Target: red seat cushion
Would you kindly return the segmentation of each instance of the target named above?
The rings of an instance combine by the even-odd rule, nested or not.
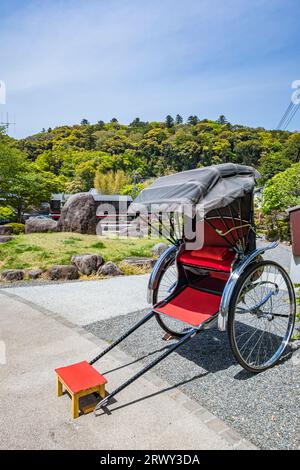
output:
[[[107,380],[95,369],[86,361],[82,361],[68,366],[62,367],[55,369],[55,371],[62,380],[73,393],[75,393],[107,383]]]
[[[197,250],[185,251],[179,255],[178,260],[180,263],[196,266],[218,270],[229,272],[231,268],[232,263],[235,257],[235,253],[228,248],[224,247],[205,246],[201,250]]]
[[[161,313],[187,323],[193,326],[198,326],[212,316],[218,313],[222,296],[194,289],[190,287],[186,287],[186,288],[164,305],[154,310],[158,313]]]

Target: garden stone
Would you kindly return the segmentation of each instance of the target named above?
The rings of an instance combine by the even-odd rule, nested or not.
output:
[[[19,281],[23,280],[24,276],[24,272],[23,270],[15,269],[6,269],[8,270],[3,270],[1,273],[1,279],[5,281]]]
[[[90,275],[97,272],[99,268],[104,262],[103,258],[101,255],[89,253],[89,254],[76,255],[72,256],[71,260],[72,264],[74,264],[81,273],[85,275]]]
[[[47,277],[51,280],[71,280],[78,279],[79,277],[78,271],[75,265],[55,265],[51,267],[50,266],[46,272]]]
[[[157,244],[151,249],[153,256],[158,257],[165,251],[168,249],[168,245],[165,243],[162,242]]]
[[[11,226],[7,225],[4,225],[0,226],[0,235],[11,235],[13,232],[13,228]]]
[[[134,266],[137,267],[147,269],[152,269],[156,261],[156,259],[144,257],[130,257],[125,259],[121,262],[121,266],[124,265]]]
[[[28,271],[28,273],[27,273],[29,278],[32,279],[37,279],[42,275],[44,271],[40,269],[35,269]]]
[[[11,236],[0,236],[0,243],[5,243],[12,240],[14,238]]]
[[[122,270],[114,263],[112,261],[108,261],[110,262],[107,262],[100,267],[97,273],[98,275],[113,276],[117,276],[122,275],[124,274]]]
[[[33,233],[54,232],[58,231],[57,230],[57,221],[50,219],[44,218],[46,219],[41,219],[32,217],[25,221],[25,234]]]
[[[290,342],[290,346],[292,350],[298,350],[300,347],[300,340],[295,340]]]
[[[92,195],[88,193],[80,193],[71,195],[63,207],[60,218],[58,222],[58,230],[65,232],[75,232],[85,234],[96,234],[97,223],[96,214],[96,206],[95,201]]]

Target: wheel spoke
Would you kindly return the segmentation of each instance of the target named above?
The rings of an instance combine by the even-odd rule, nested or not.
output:
[[[293,327],[295,310],[294,305],[294,295],[291,285],[285,272],[280,266],[272,262],[263,261],[256,265],[241,279],[235,303],[234,312],[233,339],[234,351],[241,363],[252,370],[260,370],[275,364],[283,353],[285,346],[291,335]]]

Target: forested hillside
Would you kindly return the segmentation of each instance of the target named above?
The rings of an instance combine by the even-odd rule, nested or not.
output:
[[[27,173],[27,178],[39,179],[39,186],[35,192],[39,192],[44,187],[43,198],[47,195],[47,190],[57,190],[71,193],[88,190],[96,184],[97,188],[135,194],[151,178],[170,173],[223,162],[232,162],[255,166],[262,174],[261,184],[263,185],[278,173],[283,171],[300,161],[300,134],[229,124],[223,115],[216,121],[200,120],[195,116],[190,116],[185,124],[179,114],[174,118],[168,115],[165,122],[144,122],[137,118],[128,125],[123,125],[114,118],[108,123],[100,121],[92,125],[84,118],[80,125],[64,126],[46,130],[21,140],[14,140],[0,133],[0,151],[3,169],[0,164],[0,178],[5,169],[4,161],[17,167],[23,163],[23,175]],[[25,205],[33,201],[35,196],[23,201]],[[2,177],[2,193],[5,185]],[[14,158],[18,164],[13,164]]]
[[[165,122],[142,122],[137,118],[128,126],[119,124],[115,118],[109,123],[100,122],[91,125],[84,119],[81,125],[59,127],[53,130],[48,130],[22,140],[18,142],[19,148],[26,153],[29,159],[36,162],[38,168],[65,177],[66,182],[72,184],[82,191],[92,187],[96,171],[104,172],[121,170],[138,180],[161,175],[176,171],[181,171],[203,166],[230,161],[254,166],[262,171],[264,181],[300,160],[300,135],[281,131],[267,131],[261,127],[256,129],[227,123],[223,115],[217,122],[205,120],[199,122],[197,116],[191,116],[187,124],[183,124],[179,115],[174,122],[172,117],[168,116]]]

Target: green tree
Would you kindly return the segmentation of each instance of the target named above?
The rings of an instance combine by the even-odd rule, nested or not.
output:
[[[130,178],[122,171],[120,170],[115,172],[109,171],[111,172],[105,173],[97,172],[95,178],[94,182],[94,186],[99,193],[106,194],[119,194],[123,187],[129,184]]]
[[[51,193],[59,190],[62,185],[61,179],[56,177],[50,172],[37,171],[36,166],[30,162],[22,152],[14,147],[0,141],[0,193],[1,197],[0,202],[1,206],[11,206],[16,212],[18,221],[20,221],[25,210],[35,205],[39,205],[41,202],[50,200]]]
[[[84,118],[84,119],[81,120],[81,125],[85,125],[83,126],[89,125],[89,121],[88,120]]]
[[[192,115],[188,117],[187,122],[189,125],[194,126],[198,124],[199,120],[197,116],[196,115]]]
[[[228,122],[225,116],[224,115],[220,115],[218,119],[217,120],[218,123],[224,125],[222,124],[226,124]]]
[[[290,135],[283,148],[282,154],[284,158],[288,159],[292,163],[296,163],[300,161],[300,136],[299,132],[294,134]]]
[[[171,115],[167,115],[165,121],[166,127],[169,128],[173,127],[174,125],[174,120],[172,116]]]
[[[259,183],[263,184],[269,180],[278,173],[282,172],[291,166],[291,161],[284,156],[280,151],[275,153],[268,153],[261,156],[260,162],[259,171],[262,177]]]
[[[5,197],[10,206],[15,207],[18,222],[21,222],[24,211],[35,206],[39,206],[41,202],[50,201],[52,193],[57,192],[61,189],[61,184],[60,180],[51,174],[32,171],[29,168],[28,171],[16,174],[11,183],[10,193],[6,194]]]
[[[263,193],[263,205],[262,207],[265,214],[270,214],[275,211],[278,212],[284,211],[288,208],[300,204],[300,163],[296,163],[289,168],[282,172],[277,174],[266,183]]]
[[[255,140],[247,140],[238,143],[235,147],[234,151],[236,155],[236,162],[246,165],[252,165],[256,166],[258,163],[263,150],[263,148],[260,142]]]
[[[183,119],[181,115],[177,114],[175,119],[175,123],[178,125],[184,124],[183,123]]]

